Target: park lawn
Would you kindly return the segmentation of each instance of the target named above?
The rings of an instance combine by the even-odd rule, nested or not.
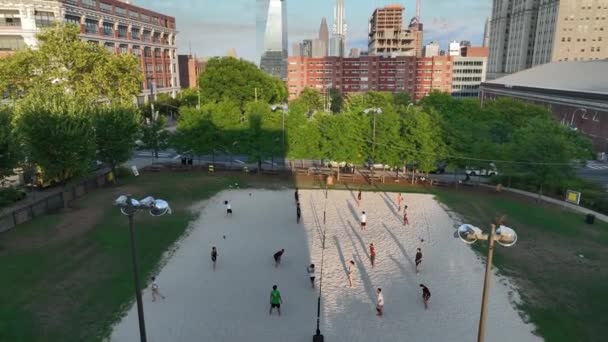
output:
[[[155,218],[143,212],[136,215],[135,224],[139,264],[143,282],[146,283],[157,267],[162,256],[183,233],[194,216],[187,208],[194,203],[211,196],[239,180],[233,177],[219,176],[211,177],[197,173],[181,173],[177,174],[157,173],[124,179],[121,185],[101,190],[88,195],[72,205],[71,209],[61,213],[40,217],[7,233],[0,235],[0,273],[3,279],[0,294],[0,341],[22,342],[37,341],[99,341],[110,332],[111,324],[117,319],[121,310],[133,300],[133,279],[127,218],[119,213],[118,209],[112,206],[113,201],[119,194],[130,193],[139,198],[149,194],[170,201],[174,214]]]
[[[606,341],[608,294],[605,287],[608,282],[608,268],[604,265],[608,257],[608,224],[597,220],[593,226],[584,223],[584,215],[565,211],[557,207],[538,203],[531,199],[488,191],[459,192],[442,190],[435,193],[437,198],[467,222],[474,224],[485,230],[489,229],[489,224],[496,215],[507,214],[507,225],[517,230],[519,241],[515,246],[508,248],[496,246],[494,262],[500,272],[514,278],[520,287],[520,292],[524,300],[520,307],[530,321],[538,327],[537,333],[548,342]],[[474,248],[485,256],[488,246],[484,243],[476,243]]]

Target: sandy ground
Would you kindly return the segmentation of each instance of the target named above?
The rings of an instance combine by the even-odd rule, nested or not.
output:
[[[206,202],[189,235],[183,239],[158,276],[159,287],[167,299],[153,303],[149,287],[143,294],[148,337],[150,342],[183,341],[310,341],[315,330],[318,289],[311,289],[305,268],[311,261],[320,267],[324,209],[326,209],[326,245],[324,265],[321,329],[327,341],[472,341],[476,339],[484,265],[471,249],[454,237],[455,222],[430,195],[405,194],[410,226],[404,227],[396,206],[396,195],[389,193],[363,193],[362,207],[357,207],[354,193],[347,191],[330,191],[326,205],[324,191],[301,191],[303,221],[297,225],[293,192],[256,190],[236,190],[222,193]],[[531,333],[535,327],[524,322],[512,305],[519,297],[507,279],[493,275],[487,323],[487,337],[492,341],[543,341]],[[137,311],[134,304],[114,330],[110,341],[134,341],[138,339]],[[281,317],[268,315],[270,290],[273,284],[278,285],[284,299]],[[376,287],[381,287],[385,298],[385,316],[375,316]],[[424,309],[419,283],[427,284],[432,293],[429,310]],[[345,266],[351,258],[356,264],[353,288],[349,287]],[[422,248],[423,262],[419,275],[413,270],[416,247]],[[217,271],[213,271],[210,256],[211,246],[217,246],[219,254]],[[282,264],[276,269],[273,264],[272,254],[285,247]],[[376,268],[370,267],[368,247],[372,241],[376,247]],[[368,213],[368,230],[360,231],[359,216],[362,209]],[[223,200],[231,200],[235,215],[226,218]]]

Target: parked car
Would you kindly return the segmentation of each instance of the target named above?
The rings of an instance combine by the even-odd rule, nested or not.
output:
[[[496,176],[500,174],[493,163],[490,163],[488,168],[472,167],[466,167],[465,170],[466,175],[473,176]]]

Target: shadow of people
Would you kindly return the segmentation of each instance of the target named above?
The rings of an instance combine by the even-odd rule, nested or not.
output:
[[[404,256],[410,263],[413,268],[415,267],[415,264],[408,255],[403,245],[398,239],[394,233],[385,225],[387,224],[382,223],[382,225],[397,245],[400,250]]]
[[[375,293],[374,286],[373,286],[369,275],[366,271],[363,261],[356,254],[353,258],[361,279],[365,291],[371,303],[375,303],[376,298]]]
[[[337,236],[333,235],[334,245],[335,243],[339,256],[343,269],[343,271],[346,277],[348,278],[348,271],[346,263],[341,246]]]
[[[384,194],[384,196],[382,196],[383,201],[385,202],[398,221],[401,222],[402,218],[401,216],[395,208],[395,204],[392,200],[388,195]]]
[[[347,203],[350,211],[353,216],[354,220],[357,222],[361,221],[360,220],[360,214],[358,209],[355,209],[353,205],[347,200]]]

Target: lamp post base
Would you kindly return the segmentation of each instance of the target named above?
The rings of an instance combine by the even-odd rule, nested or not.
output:
[[[313,342],[324,342],[324,336],[322,334],[318,333],[314,335],[313,336]]]

